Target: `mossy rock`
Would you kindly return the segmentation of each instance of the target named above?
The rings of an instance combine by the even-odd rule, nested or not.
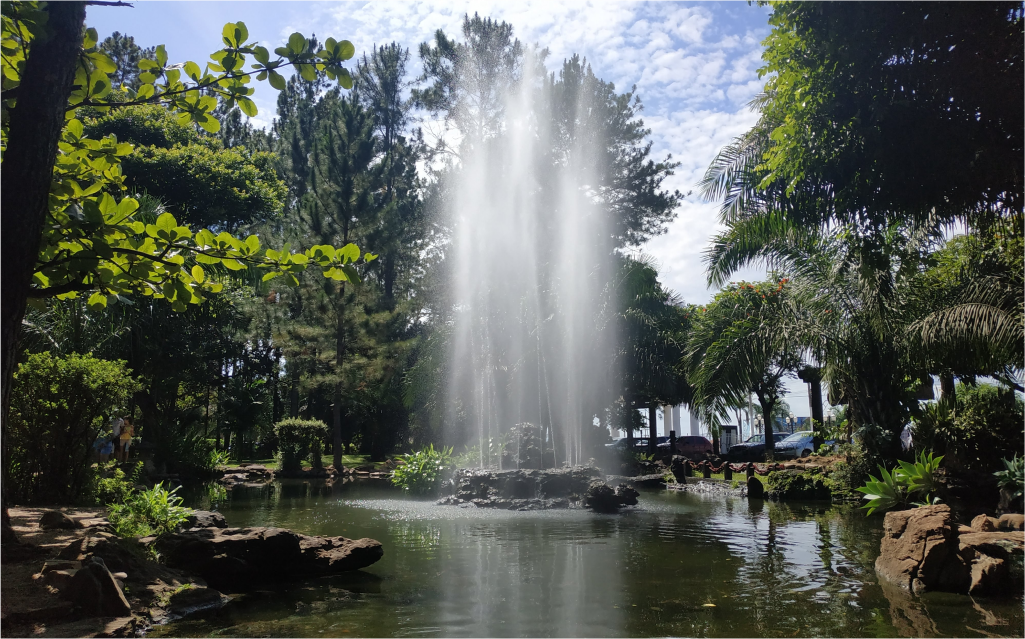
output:
[[[824,480],[825,476],[817,469],[807,471],[789,470],[775,471],[770,473],[767,478],[767,497],[772,500],[779,501],[808,500],[831,500],[831,492]]]

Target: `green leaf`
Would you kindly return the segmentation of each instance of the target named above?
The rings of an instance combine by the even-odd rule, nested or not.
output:
[[[301,33],[295,32],[288,37],[288,48],[292,53],[296,54],[303,53],[307,45],[307,40]]]
[[[261,46],[256,46],[254,50],[253,54],[257,61],[265,65],[269,63],[269,52],[265,47]]]
[[[201,71],[199,67],[196,63],[192,61],[185,62],[184,69],[185,73],[194,80],[198,81],[201,74]]]
[[[240,97],[237,101],[239,107],[244,114],[250,117],[253,117],[257,115],[258,111],[257,107],[254,101],[246,97]]]
[[[260,241],[258,236],[254,235],[250,235],[245,239],[245,243],[252,253],[259,251],[260,247]]]
[[[352,243],[350,243],[336,250],[336,258],[340,259],[343,263],[354,262],[359,259],[360,251],[358,247]]]
[[[167,62],[167,55],[165,46],[162,44],[156,46],[155,54],[156,60],[160,67],[164,67]]]
[[[201,283],[205,280],[205,274],[203,268],[197,264],[192,267],[191,272],[193,278],[196,282]]]
[[[87,303],[90,307],[97,308],[105,308],[107,305],[107,296],[99,291],[92,293],[89,298]]]
[[[170,231],[178,226],[176,219],[171,213],[166,212],[157,217],[155,224],[158,229],[166,231]]]
[[[272,87],[280,91],[286,89],[286,82],[283,76],[278,73],[274,71],[269,71],[269,82]]]
[[[339,43],[339,57],[343,60],[348,60],[352,58],[355,52],[354,46],[349,40],[344,40]]]
[[[314,68],[312,64],[299,64],[298,66],[300,75],[305,81],[312,82],[316,80],[316,73]]]

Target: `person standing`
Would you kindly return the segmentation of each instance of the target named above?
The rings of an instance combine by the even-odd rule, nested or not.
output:
[[[122,426],[120,434],[121,450],[121,460],[123,463],[127,463],[132,436],[134,435],[134,428],[130,418],[127,416],[122,419]]]
[[[121,452],[120,443],[120,437],[124,423],[122,417],[116,417],[111,420],[111,426],[112,430],[111,434],[112,452],[113,452],[115,461],[120,461]]]

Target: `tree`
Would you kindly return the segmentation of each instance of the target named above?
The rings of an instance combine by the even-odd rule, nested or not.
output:
[[[115,65],[116,70],[111,77],[112,86],[116,88],[123,86],[136,91],[141,87],[139,62],[144,59],[156,61],[155,47],[141,48],[135,42],[134,37],[115,31],[100,43],[99,48]]]
[[[764,97],[758,101],[766,144],[750,185],[762,191],[773,189],[779,210],[796,222],[820,225],[833,221],[869,229],[896,222],[929,227],[960,220],[978,221],[1022,210],[1022,174],[1018,169],[1025,145],[1025,95],[1022,48],[1023,10],[1020,3],[848,3],[818,4],[783,2],[774,5],[760,75],[769,76]]]
[[[138,204],[132,197],[116,201],[107,190],[120,190],[122,178],[116,165],[132,148],[109,137],[102,141],[83,139],[81,123],[64,115],[79,106],[107,107],[137,103],[166,103],[179,112],[181,118],[216,132],[219,122],[210,114],[220,99],[256,114],[247,83],[253,75],[281,89],[285,80],[277,71],[289,64],[310,78],[321,72],[351,87],[351,78],[341,64],[355,53],[351,43],[329,39],[321,51],[309,51],[305,38],[295,33],[273,61],[265,48],[246,43],[248,31],[243,23],[228,24],[223,31],[224,48],[214,54],[204,73],[193,61],[171,69],[162,46],[155,48],[156,60],[140,60],[140,89],[131,101],[118,103],[104,99],[112,87],[108,74],[117,70],[112,61],[98,49],[96,30],[84,28],[85,2],[51,3],[4,3],[2,10],[2,76],[3,182],[3,263],[5,274],[5,303],[0,319],[0,337],[3,343],[3,413],[7,415],[15,360],[16,342],[27,301],[32,292],[67,296],[82,290],[97,290],[90,299],[96,304],[106,303],[107,297],[133,291],[170,299],[180,309],[187,302],[203,300],[200,291],[215,291],[216,284],[206,283],[202,267],[184,268],[185,254],[233,267],[248,263],[279,267],[277,273],[302,270],[310,261],[323,265],[333,278],[348,277],[341,268],[354,259],[352,249],[339,252],[332,248],[294,257],[289,251],[260,254],[258,239],[243,241],[226,234],[194,233],[167,214],[150,226],[130,219]],[[36,269],[39,254],[54,269],[49,273]],[[248,54],[257,59],[253,72],[242,69]],[[4,539],[11,537],[4,498]],[[54,216],[53,224],[43,226],[48,214]]]
[[[682,361],[693,310],[683,307],[680,299],[670,291],[666,290],[657,279],[657,272],[650,260],[621,259],[620,271],[615,281],[615,294],[619,308],[617,321],[609,324],[619,335],[618,361],[611,366],[620,372],[616,379],[622,386],[613,390],[612,396],[621,398],[628,409],[648,407],[649,447],[653,453],[656,441],[655,410],[657,405],[674,405],[692,400],[692,389],[682,365]],[[626,429],[628,438],[632,440],[633,430],[629,424]]]
[[[765,426],[765,445],[766,459],[772,462],[774,453],[773,418],[775,408],[785,392],[783,380],[792,375],[801,363],[801,344],[796,337],[790,316],[788,281],[784,279],[751,284],[743,282],[727,286],[715,296],[711,303],[697,309],[687,345],[686,359],[689,377],[694,388],[694,404],[702,418],[715,427],[731,407],[745,403],[752,392],[757,396]]]

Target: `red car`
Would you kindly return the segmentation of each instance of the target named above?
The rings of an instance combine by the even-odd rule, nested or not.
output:
[[[698,436],[684,436],[676,438],[676,447],[675,454],[679,454],[692,459],[702,457],[706,454],[712,453],[713,449],[712,444],[708,439]],[[669,442],[658,445],[661,447],[669,447]]]

